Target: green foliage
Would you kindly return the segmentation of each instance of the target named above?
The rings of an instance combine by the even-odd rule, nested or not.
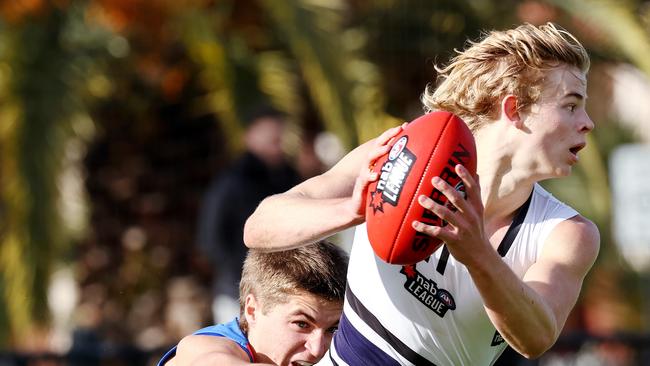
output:
[[[605,38],[595,47],[605,47],[610,55],[619,55],[633,63],[641,70],[650,76],[650,36],[646,27],[639,16],[637,8],[638,4],[634,1],[596,0],[549,0],[549,2],[563,9],[583,22],[589,27],[593,27],[593,32]]]
[[[83,15],[73,5],[67,12],[57,8],[48,9],[45,13],[6,26],[3,36],[4,50],[0,60],[6,91],[2,99],[2,132],[0,136],[2,155],[0,170],[2,178],[1,193],[3,205],[3,225],[0,232],[0,287],[3,291],[0,295],[0,319],[8,320],[8,327],[0,327],[0,338],[7,340],[10,336],[19,338],[34,326],[46,324],[49,320],[46,297],[46,289],[51,269],[60,259],[63,252],[69,247],[71,238],[60,212],[60,179],[66,144],[76,134],[71,125],[74,116],[83,113],[83,85],[85,54],[69,36],[70,19]]]
[[[242,82],[250,72],[250,55],[246,44],[235,39],[230,39],[225,29],[232,10],[232,2],[226,1],[218,3],[215,8],[205,9],[188,9],[176,23],[191,60],[197,64],[200,70],[198,76],[205,90],[206,95],[200,102],[197,108],[208,112],[213,111],[217,115],[225,133],[233,138],[230,140],[231,148],[237,150],[241,149],[240,138],[243,131],[241,124],[241,115],[246,103],[243,99],[256,91],[254,84]],[[241,61],[238,66],[237,60]]]
[[[344,146],[350,148],[356,144],[356,137],[357,133],[354,122],[354,111],[348,93],[352,85],[344,74],[346,57],[345,48],[341,45],[342,30],[340,24],[342,2],[333,1],[326,5],[315,5],[308,2],[296,1],[278,2],[269,0],[260,2],[262,7],[272,20],[277,31],[284,36],[292,53],[296,58],[306,80],[311,95],[317,106],[328,128],[343,139]]]

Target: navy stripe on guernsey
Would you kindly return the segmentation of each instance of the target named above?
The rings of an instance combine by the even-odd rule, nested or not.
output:
[[[379,365],[386,366],[393,365],[398,366],[399,363],[363,336],[350,322],[344,312],[340,319],[338,329],[333,341],[336,352],[341,359],[350,365]],[[333,358],[332,361],[336,364]]]
[[[361,334],[349,321],[344,313],[341,318],[338,330],[334,338],[334,348],[339,357],[348,364],[353,365],[375,365],[379,366],[388,365],[399,365],[400,363],[380,349]],[[381,324],[379,320],[364,306],[348,286],[346,289],[346,300],[354,312],[378,335],[405,359],[414,364],[420,366],[436,366],[434,364],[416,352],[411,349]]]
[[[512,245],[516,237],[527,214],[532,198],[534,190],[533,191],[527,200],[519,209],[512,223],[508,229],[497,250],[501,257],[505,257],[507,253]]]

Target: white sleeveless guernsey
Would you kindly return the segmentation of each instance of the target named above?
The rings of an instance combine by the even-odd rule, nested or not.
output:
[[[329,351],[318,365],[394,365],[477,366],[493,364],[507,345],[488,318],[480,296],[465,266],[455,260],[444,247],[439,248],[429,259],[410,266],[390,265],[375,256],[369,243],[365,224],[357,227],[351,253],[348,274],[348,286],[343,314]],[[530,266],[538,260],[548,234],[562,221],[577,215],[576,211],[558,200],[540,186],[535,185],[532,195],[515,220],[520,220],[519,230],[509,246],[502,243],[499,252],[505,261],[518,277],[522,278]]]

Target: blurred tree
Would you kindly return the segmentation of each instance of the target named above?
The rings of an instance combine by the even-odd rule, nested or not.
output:
[[[346,29],[343,19],[350,10],[343,0],[321,3],[310,1],[269,2],[265,1],[234,2],[224,1],[193,12],[187,11],[179,25],[191,57],[201,69],[200,74],[207,91],[207,97],[203,105],[216,112],[229,135],[236,141],[242,129],[238,126],[242,113],[264,98],[293,117],[293,122],[301,125],[306,119],[309,106],[313,104],[326,128],[337,135],[348,150],[359,142],[358,130],[365,130],[363,140],[396,123],[395,119],[387,116],[384,111],[385,98],[379,84],[380,76],[376,67],[361,57],[366,37],[363,29]]]
[[[62,212],[61,191],[67,188],[61,178],[66,162],[74,158],[68,143],[73,140],[87,141],[83,126],[88,120],[84,118],[85,78],[90,75],[89,70],[97,60],[88,58],[101,56],[101,52],[90,55],[97,47],[97,33],[86,27],[80,19],[82,10],[76,2],[3,2],[0,8],[2,23],[0,62],[2,90],[0,117],[2,127],[0,135],[1,161],[0,167],[2,206],[2,226],[0,233],[0,318],[5,320],[7,326],[0,327],[0,342],[5,343],[10,340],[20,343],[29,330],[47,324],[46,290],[50,273],[70,244],[74,230]]]

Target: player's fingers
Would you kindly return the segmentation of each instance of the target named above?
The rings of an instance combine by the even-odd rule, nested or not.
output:
[[[373,166],[371,165],[367,167],[362,167],[358,176],[357,179],[356,185],[360,185],[363,187],[367,186],[370,182],[373,182],[377,180],[379,175],[378,172],[374,171]]]
[[[456,236],[457,230],[449,225],[443,227],[439,226],[429,225],[416,220],[412,221],[412,227],[417,231],[426,235],[437,238],[447,243],[452,242]]]
[[[441,233],[443,228],[442,227],[429,225],[426,224],[416,220],[415,219],[412,223],[412,227],[417,231],[425,234],[429,236],[436,237]]]
[[[361,215],[365,214],[366,200],[366,196],[368,187],[370,183],[376,181],[378,178],[378,173],[368,169],[363,169],[356,178],[354,188],[353,187],[352,199],[354,202],[358,202],[357,213]]]
[[[372,170],[369,170],[366,178],[367,182],[373,182],[377,180],[379,175],[378,173]]]
[[[404,125],[394,127],[389,129],[385,131],[376,139],[373,147],[368,154],[367,160],[368,168],[373,171],[375,161],[386,154],[387,154],[390,149],[393,142],[395,136],[400,133],[407,123],[402,124]]]
[[[460,224],[460,217],[454,212],[448,208],[444,206],[437,203],[430,198],[425,195],[420,195],[418,198],[418,203],[424,208],[436,215],[436,216],[452,225],[457,226]]]
[[[482,207],[482,202],[479,182],[478,179],[478,174],[474,177],[463,165],[457,164],[455,170],[458,175],[462,180],[465,186],[466,193],[467,199],[473,206],[478,207]]]
[[[450,185],[445,181],[439,177],[435,176],[437,177],[433,177],[431,181],[433,186],[447,197],[448,201],[448,208],[454,211],[457,210],[463,213],[467,212],[468,204],[465,199],[465,192],[460,192]]]
[[[387,154],[391,147],[390,145],[383,145],[373,148],[369,153],[368,158],[369,164],[371,164],[380,157],[386,154]]]

